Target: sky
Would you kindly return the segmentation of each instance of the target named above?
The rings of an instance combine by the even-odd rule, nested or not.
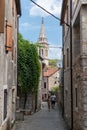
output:
[[[60,21],[59,21],[41,9],[34,4],[29,0],[21,0],[21,6],[22,14],[20,18],[19,19],[19,31],[23,36],[25,39],[30,41],[34,43],[36,43],[39,37],[41,25],[42,17],[44,18],[44,23],[46,36],[49,44],[49,59],[61,59],[62,55],[61,57],[61,50],[63,50],[59,47],[62,47],[62,27],[60,25]],[[60,18],[61,10],[62,0],[32,0],[34,1],[41,6],[54,15],[59,18]]]

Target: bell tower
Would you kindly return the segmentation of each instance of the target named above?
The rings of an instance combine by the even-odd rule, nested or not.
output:
[[[42,16],[42,20],[41,27],[39,37],[37,43],[38,41],[39,47],[39,55],[43,58],[43,62],[48,66],[48,49],[49,45],[47,40],[45,32],[44,21],[43,17]]]

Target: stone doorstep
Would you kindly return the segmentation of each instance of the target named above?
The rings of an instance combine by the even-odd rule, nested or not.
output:
[[[32,111],[30,110],[25,110],[24,115],[32,115]]]
[[[16,113],[16,121],[19,120],[24,120],[24,112],[19,110],[17,110]]]
[[[33,111],[29,110],[22,109],[19,111],[24,113],[24,115],[32,115],[33,113]]]

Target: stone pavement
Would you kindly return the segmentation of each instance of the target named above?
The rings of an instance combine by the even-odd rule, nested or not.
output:
[[[42,110],[34,114],[29,116],[25,116],[25,120],[24,121],[20,121],[16,123],[16,130],[67,130],[65,123],[62,117],[61,116],[61,115],[57,106],[56,104],[55,109],[51,109],[50,113],[47,108],[47,104],[45,101],[43,104]]]

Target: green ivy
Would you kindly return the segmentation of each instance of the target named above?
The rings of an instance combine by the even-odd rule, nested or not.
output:
[[[18,39],[18,86],[19,86],[22,93],[26,93],[31,92],[37,93],[39,82],[41,68],[39,60],[39,58],[37,50],[37,46],[35,44],[31,43],[23,38],[21,34],[19,34]]]

